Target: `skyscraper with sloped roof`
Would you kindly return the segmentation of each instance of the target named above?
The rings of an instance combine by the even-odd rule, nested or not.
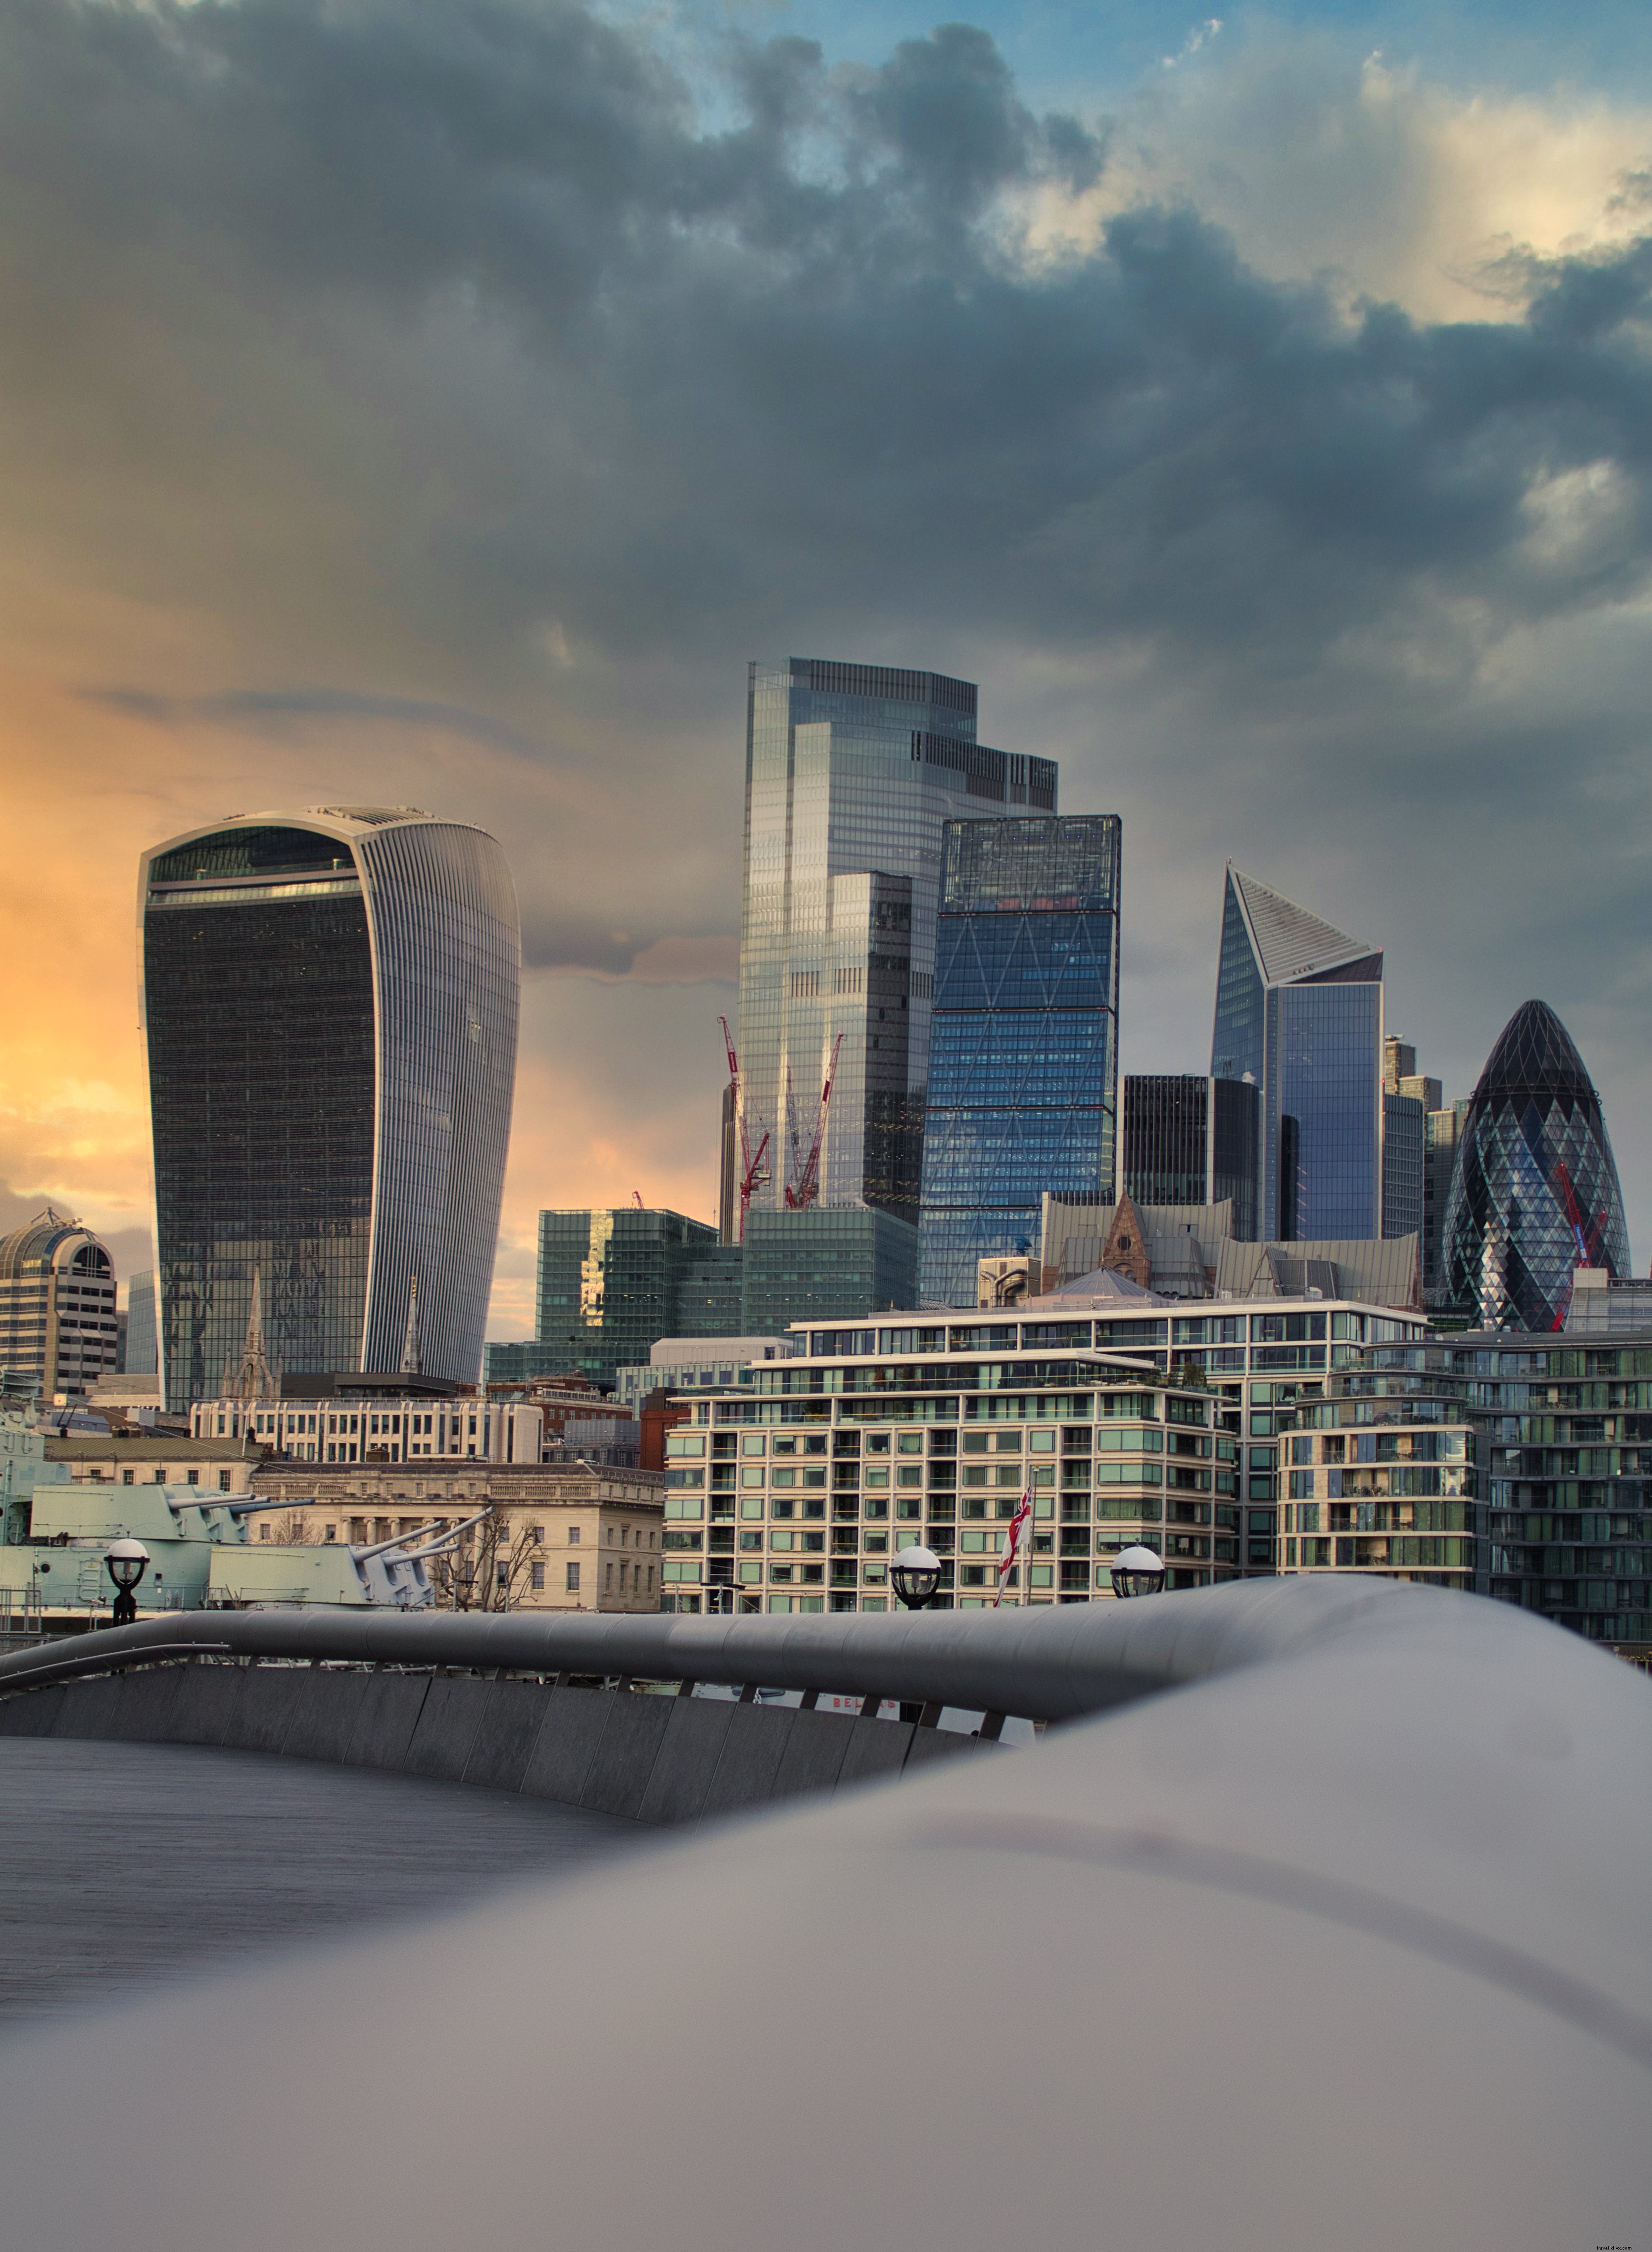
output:
[[[1383,1234],[1383,954],[1227,864],[1211,1058],[1212,1077],[1251,1081],[1263,1090],[1259,1201],[1263,1241],[1375,1239]]]

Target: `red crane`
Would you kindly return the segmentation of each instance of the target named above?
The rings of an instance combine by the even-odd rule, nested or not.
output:
[[[737,1054],[725,1017],[719,1017],[725,1046],[731,1084],[735,1088],[735,1104],[740,1145],[739,1216],[738,1241],[743,1241],[746,1220],[753,1193],[768,1178],[763,1165],[771,1138],[767,1129],[763,1131],[754,1153],[750,1146],[744,1089]]]
[[[1579,1263],[1593,1267],[1600,1264],[1607,1221],[1607,1211],[1601,1210],[1591,1222],[1579,1199],[1565,1162],[1558,1160],[1554,1171],[1554,1185],[1558,1191],[1563,1212],[1574,1239]],[[1563,1303],[1552,1326],[1558,1331],[1564,1327],[1566,1306]]]
[[[829,1105],[843,1036],[840,1031],[834,1041],[818,1105],[816,1125],[809,1152],[800,1169],[797,1165],[797,1140],[795,1125],[792,1129],[792,1148],[795,1182],[788,1181],[786,1191],[786,1206],[791,1210],[805,1209],[818,1199],[820,1164]]]

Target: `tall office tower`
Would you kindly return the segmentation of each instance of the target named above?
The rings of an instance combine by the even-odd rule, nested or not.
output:
[[[1559,1328],[1565,1319],[1576,1267],[1604,1268],[1614,1277],[1629,1275],[1629,1254],[1619,1180],[1600,1100],[1575,1046],[1552,1009],[1535,999],[1522,1005],[1501,1033],[1468,1104],[1445,1220],[1442,1261],[1447,1303],[1475,1310],[1482,1325],[1538,1331]]]
[[[1038,1239],[1043,1192],[1112,1194],[1114,1170],[1121,828],[1117,816],[950,821],[944,832],[920,1213],[919,1296],[920,1304],[973,1304],[978,1258],[1031,1248]]]
[[[738,1245],[741,1239],[741,1219],[739,1199],[741,1173],[739,1137],[739,1086],[732,1079],[723,1090],[719,1139],[718,1229],[720,1241],[726,1246]]]
[[[767,1176],[753,1187],[753,1209],[781,1210],[795,1205],[870,1206],[917,1224],[942,830],[949,817],[1004,809],[1055,812],[1058,770],[1051,762],[977,745],[975,686],[924,671],[795,658],[750,666],[741,964],[739,1049],[746,1139],[754,1154],[767,1135]],[[836,1074],[823,1131],[821,1095],[835,1055]]]
[[[1382,1236],[1394,1238],[1421,1234],[1425,1210],[1426,1114],[1422,1102],[1414,1096],[1385,1091],[1383,1095],[1382,1200]]]
[[[290,1373],[391,1373],[401,1366],[415,1281],[424,1373],[462,1382],[477,1376],[491,1280],[513,1097],[520,946],[515,893],[501,847],[481,830],[407,809],[338,807],[241,817],[177,838],[143,855],[140,875],[142,979],[156,1183],[159,1351],[163,1397],[173,1409],[226,1390],[243,1359],[258,1285],[263,1347],[273,1367]]]
[[[36,1219],[0,1241],[0,1373],[25,1383],[46,1401],[80,1395],[117,1365],[116,1276],[108,1251],[94,1234],[47,1206]]]
[[[1447,1305],[1443,1264],[1444,1224],[1462,1129],[1469,1109],[1468,1098],[1458,1098],[1449,1108],[1435,1107],[1426,1113],[1422,1265],[1425,1304],[1433,1307]]]
[[[1124,1079],[1122,1168],[1124,1190],[1136,1204],[1187,1206],[1232,1200],[1232,1236],[1246,1242],[1257,1239],[1261,1106],[1260,1088],[1250,1082],[1193,1075],[1132,1075]]]
[[[718,1228],[673,1212],[635,1207],[545,1210],[539,1214],[536,1346],[552,1352],[557,1373],[579,1373],[599,1383],[613,1384],[618,1366],[646,1362],[653,1343],[666,1336],[740,1334],[740,1252],[719,1244]]]
[[[133,1275],[129,1286],[123,1373],[154,1375],[157,1368],[155,1275],[152,1269]]]
[[[1259,1200],[1262,1241],[1370,1239],[1382,1233],[1383,1065],[1383,956],[1228,865],[1212,1045],[1212,1076],[1253,1081],[1262,1088],[1262,1143]]]

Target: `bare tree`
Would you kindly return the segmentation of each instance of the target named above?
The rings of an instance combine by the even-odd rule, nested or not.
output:
[[[454,1547],[429,1560],[429,1573],[438,1607],[459,1610],[509,1611],[531,1584],[533,1564],[544,1561],[545,1550],[533,1526],[519,1520],[513,1525],[508,1511],[493,1503],[482,1522],[469,1530]]]
[[[258,1540],[282,1546],[312,1545],[315,1538],[303,1514],[299,1510],[290,1510],[284,1518],[273,1512],[259,1519],[257,1535]]]

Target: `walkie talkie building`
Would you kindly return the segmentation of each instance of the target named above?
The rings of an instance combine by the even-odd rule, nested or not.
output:
[[[222,1390],[241,1359],[258,1276],[263,1344],[271,1364],[288,1373],[390,1372],[401,1366],[415,1275],[423,1373],[455,1380],[474,1380],[479,1369],[498,1224],[515,1074],[520,956],[517,898],[501,846],[482,831],[405,808],[346,807],[241,817],[176,838],[144,855],[140,872],[142,997],[151,1100],[156,1182],[158,1346],[163,1398],[174,1410]]]

